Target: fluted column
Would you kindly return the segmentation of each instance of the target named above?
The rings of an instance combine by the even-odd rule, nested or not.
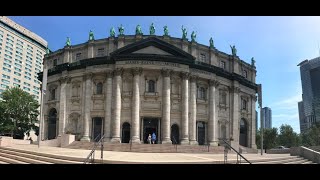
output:
[[[234,85],[231,89],[233,102],[232,107],[233,107],[232,118],[232,139],[231,144],[233,147],[234,148],[238,150],[239,144],[239,138],[240,130],[239,123],[240,119],[239,110],[240,112],[239,103],[239,96],[240,88],[235,86]]]
[[[60,90],[59,111],[59,132],[58,136],[60,137],[61,135],[65,133],[65,129],[66,115],[66,91],[67,77],[62,77],[59,79],[60,85]]]
[[[218,146],[218,125],[216,117],[216,97],[215,99],[216,92],[216,88],[219,84],[219,82],[215,80],[210,80],[209,83],[210,86],[209,91],[209,98],[210,96],[209,103],[209,113],[208,132],[208,136],[209,144],[213,146]]]
[[[105,109],[105,114],[104,131],[104,135],[106,139],[106,141],[110,141],[111,139],[111,116],[112,98],[112,79],[113,75],[111,71],[108,71],[106,75],[107,76],[106,81],[106,85],[105,89],[106,89]]]
[[[181,138],[181,144],[189,144],[189,130],[188,126],[189,114],[189,109],[188,105],[189,101],[189,97],[188,93],[189,89],[189,73],[181,73],[182,81],[182,96],[181,105],[182,109],[181,120],[182,120],[181,124],[182,129]]]
[[[133,79],[133,83],[132,106],[132,123],[131,134],[132,132],[131,139],[132,143],[140,143],[140,138],[139,131],[140,125],[139,127],[140,117],[140,95],[139,91],[140,81],[140,76],[142,72],[142,68],[137,68],[137,67],[132,69]]]
[[[90,133],[89,126],[91,119],[91,106],[91,98],[92,94],[91,90],[92,86],[92,73],[89,73],[85,75],[85,89],[84,106],[84,124],[83,128],[84,128],[83,132],[83,136],[81,139],[81,141],[90,141],[90,138],[89,131]]]
[[[172,143],[170,136],[170,111],[171,107],[170,92],[170,77],[172,70],[164,69],[162,71],[163,83],[162,102],[162,125],[162,144],[167,144]]]
[[[189,136],[190,144],[193,145],[197,145],[198,143],[196,140],[196,105],[196,97],[197,93],[196,88],[196,76],[191,76],[190,79],[190,107],[190,112],[189,129]]]
[[[123,70],[122,68],[118,68],[114,70],[114,97],[113,95],[114,101],[114,118],[112,122],[112,137],[111,142],[115,143],[119,143],[121,142],[120,137],[120,128],[121,110],[121,92],[122,76]]]

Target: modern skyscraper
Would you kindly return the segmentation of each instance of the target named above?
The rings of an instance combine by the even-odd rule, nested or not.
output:
[[[320,82],[320,57],[318,57],[311,60],[305,60],[298,64],[299,67],[300,65],[301,82],[302,86],[302,101],[298,103],[299,113],[300,129],[301,133],[304,133],[307,129],[311,127],[311,125],[317,121],[320,121]]]
[[[262,110],[262,118],[264,126],[265,129],[270,128],[272,128],[272,113],[271,108],[267,107],[264,107]]]
[[[43,67],[43,58],[45,54],[47,45],[48,43],[43,39],[34,33],[27,29],[21,26],[10,19],[4,16],[0,16],[0,75],[1,79],[0,86],[0,94],[7,88],[15,86],[19,87],[25,91],[32,95],[40,102],[40,82],[37,78],[38,74],[37,73],[42,71]]]

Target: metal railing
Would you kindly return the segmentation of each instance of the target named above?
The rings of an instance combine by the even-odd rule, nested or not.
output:
[[[101,134],[97,136],[94,140],[94,142],[95,142],[93,147],[91,151],[87,157],[84,161],[84,164],[91,163],[91,164],[94,163],[95,157],[95,153],[96,149],[100,144],[101,146],[101,163],[103,163],[103,156],[104,142],[104,138],[105,138],[103,134],[101,137]],[[99,140],[97,143],[98,138]]]
[[[224,164],[227,164],[227,158],[228,150],[232,149],[235,153],[236,151],[237,157],[237,163],[235,164],[241,164],[241,159],[244,159],[247,163],[251,164],[251,162],[249,161],[243,156],[235,149],[224,139],[219,139],[222,140],[224,143],[224,148],[225,146],[224,153]]]

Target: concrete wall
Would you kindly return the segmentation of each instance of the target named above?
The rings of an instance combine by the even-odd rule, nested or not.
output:
[[[320,152],[315,151],[311,149],[307,148],[303,146],[299,146],[301,147],[296,147],[290,148],[290,155],[293,156],[300,156],[309,160],[314,161],[312,162],[316,163],[320,164]]]
[[[13,137],[1,136],[0,137],[0,146],[7,146],[18,145],[22,145],[31,144],[30,140],[29,140],[13,139]]]

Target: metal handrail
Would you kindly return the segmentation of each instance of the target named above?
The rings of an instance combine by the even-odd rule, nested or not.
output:
[[[99,145],[100,143],[101,145],[101,161],[103,161],[103,155],[104,143],[103,139],[104,141],[104,135],[102,135],[102,137],[101,134],[97,136],[94,140],[94,142],[95,142],[93,147],[91,151],[87,157],[84,161],[84,164],[86,164],[90,162],[90,163],[94,163],[94,158],[96,149]],[[100,137],[101,136],[101,137],[97,143],[96,140]]]
[[[252,163],[243,156],[235,149],[224,139],[221,139],[229,148],[236,152],[237,156],[237,160],[237,164],[241,164],[241,158],[243,158],[247,163],[252,164]],[[224,149],[225,154],[224,161],[225,165],[227,162],[227,154],[226,156],[227,151],[227,147],[225,145],[225,151]],[[240,158],[238,158],[239,157],[240,155]]]

